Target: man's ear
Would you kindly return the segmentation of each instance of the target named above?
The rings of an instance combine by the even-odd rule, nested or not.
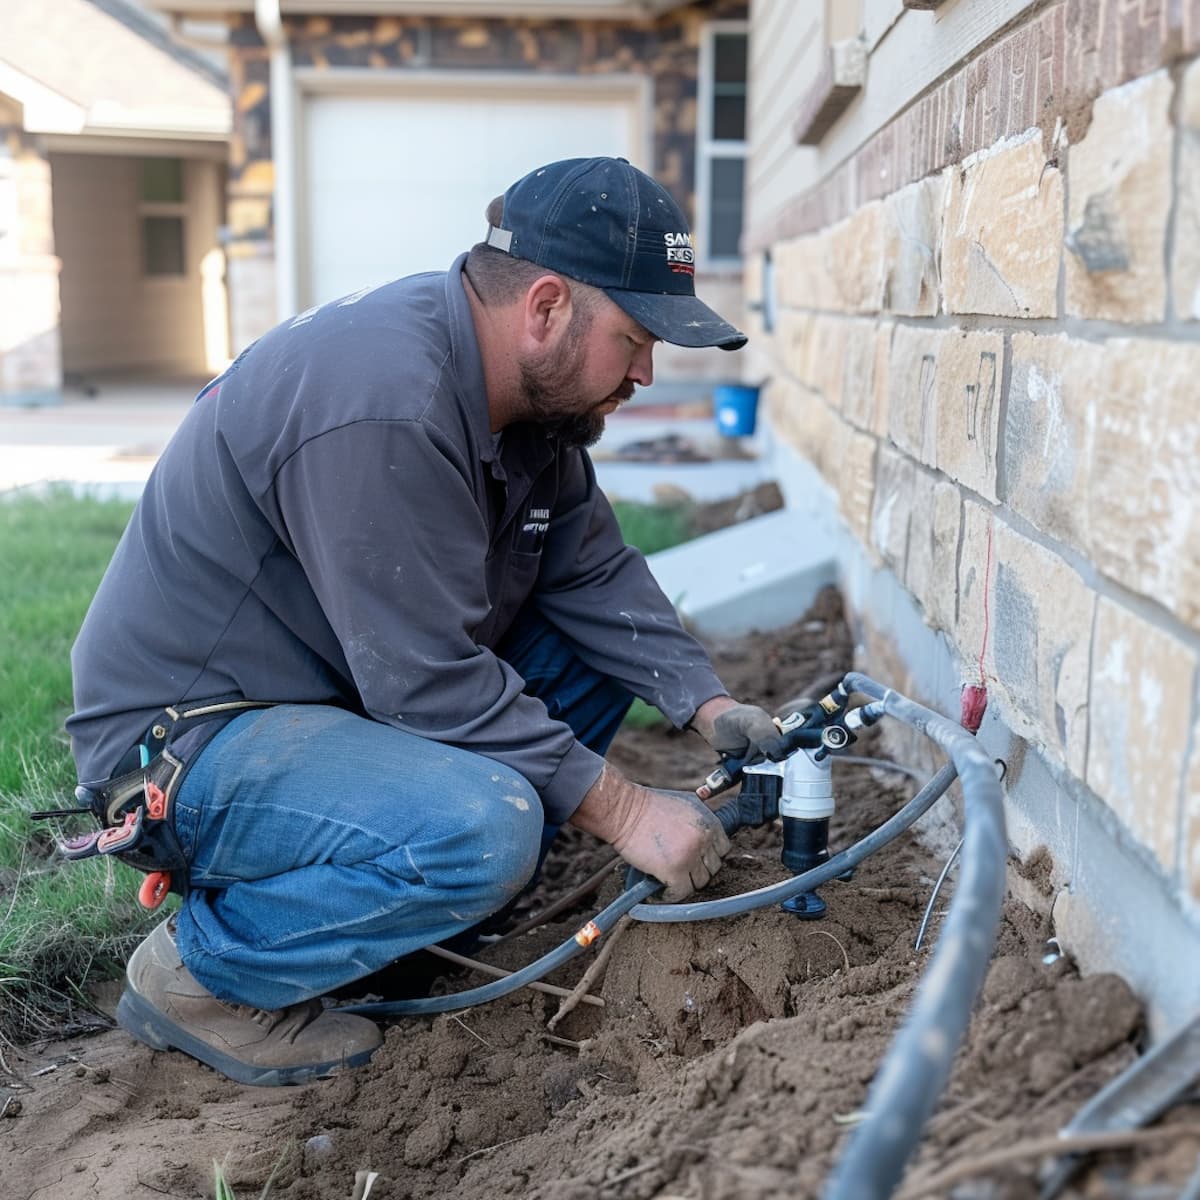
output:
[[[572,313],[572,296],[570,286],[564,278],[556,274],[549,273],[536,279],[525,294],[522,313],[523,323],[523,332],[537,344],[542,345],[552,340],[569,325]]]

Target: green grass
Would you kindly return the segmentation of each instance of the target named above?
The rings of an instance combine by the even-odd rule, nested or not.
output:
[[[0,503],[0,693],[0,795],[22,794],[31,787],[69,792],[75,779],[61,725],[71,706],[69,650],[98,583],[133,508],[129,503],[78,499],[66,493],[54,493],[44,499],[31,497]],[[10,863],[11,846],[0,845],[0,864]]]
[[[694,504],[689,501],[667,504],[648,504],[618,500],[613,502],[613,507],[626,542],[648,555],[672,547],[693,537]]]
[[[114,970],[148,924],[134,898],[140,876],[108,860],[66,865],[51,858],[54,831],[27,819],[29,811],[71,803],[75,773],[62,723],[71,709],[70,646],[131,511],[131,503],[78,498],[61,492],[0,502],[0,756],[0,1034],[13,1038],[34,1035],[71,1021],[85,981]],[[75,828],[88,828],[86,818],[76,818]]]
[[[613,507],[626,542],[649,555],[689,540],[693,537],[694,504],[689,501],[667,504],[647,504],[629,501],[615,500]],[[667,720],[659,710],[640,699],[636,699],[624,721],[625,726],[636,729],[648,728]]]

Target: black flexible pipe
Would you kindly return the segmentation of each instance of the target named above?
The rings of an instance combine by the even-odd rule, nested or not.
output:
[[[974,738],[960,726],[858,673],[848,674],[843,686],[883,701],[885,712],[915,727],[947,751],[961,776],[965,801],[964,838],[960,879],[931,961],[924,974],[907,1019],[895,1038],[868,1094],[865,1107],[869,1117],[855,1130],[823,1193],[825,1200],[877,1200],[891,1195],[951,1070],[953,1057],[966,1028],[990,958],[1004,894],[1007,847],[1001,790],[993,764]]]
[[[654,923],[702,921],[741,914],[758,907],[764,907],[814,889],[855,866],[887,844],[918,820],[948,788],[958,773],[953,763],[946,763],[907,804],[885,822],[852,846],[833,856],[816,868],[772,885],[735,896],[716,900],[674,904],[639,904],[630,911],[632,919]]]
[[[453,1011],[494,1000],[539,979],[583,951],[586,945],[571,938],[534,962],[506,977],[467,991],[443,996],[363,1003],[339,1008],[338,1011],[361,1014],[377,1018],[386,1016],[428,1014]],[[644,878],[624,892],[592,920],[602,934],[608,932],[625,913],[662,886],[657,880]]]

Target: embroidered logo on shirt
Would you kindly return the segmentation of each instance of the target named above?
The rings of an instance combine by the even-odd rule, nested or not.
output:
[[[541,552],[544,538],[550,524],[550,509],[545,507],[530,507],[522,524],[519,526],[514,548],[519,553],[537,554]]]

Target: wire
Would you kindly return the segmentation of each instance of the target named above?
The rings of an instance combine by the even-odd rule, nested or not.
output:
[[[440,1013],[469,1007],[496,999],[524,987],[528,982],[540,979],[554,969],[580,954],[588,943],[572,937],[541,958],[501,980],[459,993],[444,996],[364,1003],[343,1007],[336,1010],[375,1017]],[[594,918],[593,923],[602,934],[608,932],[625,913],[662,886],[656,881],[643,877]]]
[[[915,940],[914,949],[919,951],[939,892],[952,866],[956,860],[962,848],[963,840],[961,838],[952,851],[941,871],[932,891],[927,905]]]

